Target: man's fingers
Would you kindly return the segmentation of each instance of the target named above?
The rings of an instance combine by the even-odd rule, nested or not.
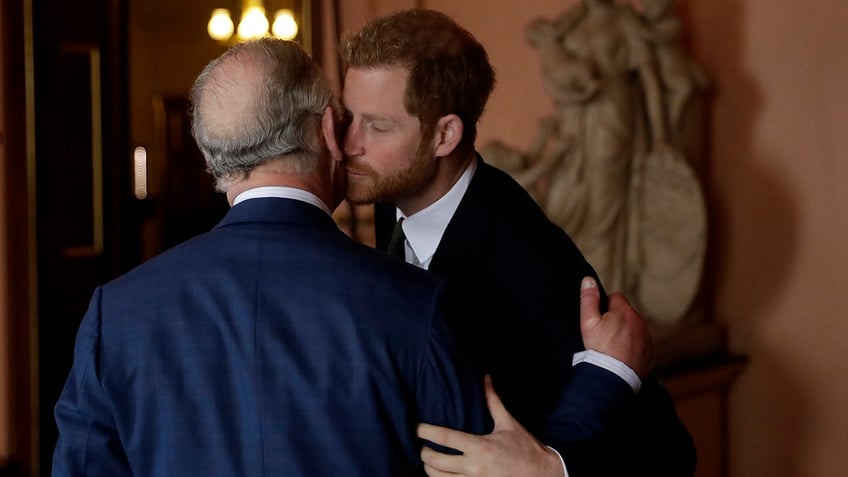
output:
[[[618,312],[626,316],[633,316],[640,317],[639,312],[632,306],[624,295],[618,292],[609,294],[609,310]]]
[[[430,477],[438,477],[452,475],[457,475],[461,470],[461,460],[462,456],[445,454],[434,450],[424,445],[421,452],[421,459],[424,465],[425,473]]]
[[[417,433],[418,437],[443,446],[465,452],[469,450],[479,436],[448,428],[425,423],[419,423],[417,429]]]
[[[580,306],[581,328],[585,334],[587,328],[592,328],[601,318],[599,306],[600,300],[600,293],[596,281],[590,277],[586,277],[582,279],[581,287]]]
[[[614,314],[629,324],[634,333],[638,330],[641,335],[650,333],[648,329],[647,321],[632,306],[623,294],[616,292],[609,295],[609,310],[606,316],[610,316]]]
[[[506,409],[496,392],[493,385],[492,380],[490,375],[486,375],[484,379],[484,384],[486,399],[489,410],[494,422],[495,431],[507,428],[511,428],[514,421],[513,417]]]
[[[445,472],[430,466],[425,463],[424,466],[424,471],[428,477],[456,477],[462,475],[454,472]]]
[[[609,310],[604,316],[604,322],[615,323],[616,334],[610,344],[615,346],[603,351],[623,362],[636,372],[638,376],[643,378],[652,370],[654,352],[652,335],[647,321],[630,304],[623,294],[616,292],[609,295]]]

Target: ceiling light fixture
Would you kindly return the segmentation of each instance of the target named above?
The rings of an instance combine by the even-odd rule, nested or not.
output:
[[[207,25],[208,34],[212,39],[225,43],[230,42],[234,32],[236,33],[235,42],[239,42],[269,36],[269,25],[271,35],[282,39],[291,40],[296,37],[299,29],[292,9],[280,9],[275,12],[273,23],[269,22],[262,0],[244,0],[241,18],[236,29],[229,10],[225,8],[215,8]]]

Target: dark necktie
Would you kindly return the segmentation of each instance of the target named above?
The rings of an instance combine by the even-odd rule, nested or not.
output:
[[[405,261],[405,244],[406,238],[402,228],[403,218],[400,218],[394,227],[388,246],[387,250],[389,254],[402,260]]]

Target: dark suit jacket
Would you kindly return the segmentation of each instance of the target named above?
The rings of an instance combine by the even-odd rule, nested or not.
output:
[[[579,323],[580,282],[585,275],[598,276],[563,229],[549,221],[537,204],[513,178],[478,158],[477,170],[444,234],[428,270],[448,279],[459,313],[449,323],[462,349],[470,354],[479,369],[492,374],[494,385],[509,411],[529,430],[562,452],[571,477],[586,475],[615,475],[621,471],[643,470],[650,473],[630,475],[688,475],[693,472],[694,452],[693,442],[677,417],[668,393],[652,378],[646,379],[638,398],[621,378],[590,364],[571,365],[574,353],[583,349]],[[395,208],[378,204],[375,214],[377,248],[385,248],[395,219]]]
[[[95,291],[78,333],[73,368],[55,410],[60,436],[54,455],[53,476],[368,476],[423,475],[415,426],[421,420],[485,433],[482,384],[469,367],[457,363],[452,339],[441,317],[443,286],[433,276],[352,241],[341,232],[331,218],[316,207],[292,199],[251,199],[233,207],[215,229],[176,247]]]

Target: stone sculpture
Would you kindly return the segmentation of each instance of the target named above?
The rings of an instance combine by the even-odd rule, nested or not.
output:
[[[542,120],[538,137],[526,152],[496,141],[481,147],[484,157],[513,174],[534,196],[552,220],[569,233],[599,273],[609,291],[623,291],[649,320],[663,324],[674,324],[687,316],[699,290],[706,246],[706,211],[697,173],[687,152],[698,149],[692,131],[693,120],[701,127],[694,104],[709,85],[703,72],[686,56],[680,44],[680,22],[672,13],[674,0],[642,0],[640,11],[612,0],[585,0],[554,20],[536,19],[526,27],[526,40],[538,52],[545,90],[553,100],[555,114]]]

